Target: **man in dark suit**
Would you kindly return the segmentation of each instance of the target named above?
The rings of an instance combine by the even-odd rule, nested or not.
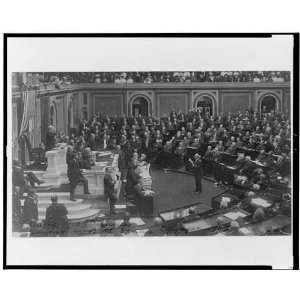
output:
[[[25,223],[29,224],[38,220],[38,198],[33,188],[29,187],[28,186],[28,191],[27,189],[28,194],[25,199],[23,207],[23,223]]]
[[[109,203],[110,209],[110,213],[113,214],[114,212],[114,206],[117,201],[117,198],[115,192],[115,181],[112,177],[112,176],[111,172],[109,168],[106,168],[106,170],[104,178],[104,192],[105,196]]]
[[[71,201],[75,201],[74,198],[74,192],[76,187],[79,183],[83,183],[84,187],[84,192],[85,194],[89,194],[88,183],[87,179],[82,175],[79,165],[79,162],[77,157],[76,154],[73,154],[73,158],[69,159],[67,174],[70,182],[70,199]]]
[[[126,182],[127,175],[128,169],[128,163],[125,151],[118,144],[117,148],[118,156],[119,154],[118,161],[118,167],[121,173],[121,180]]]
[[[203,166],[201,157],[202,156],[197,153],[194,156],[194,161],[191,159],[189,160],[192,166],[194,173],[196,189],[195,192],[202,192],[202,184],[203,170]]]
[[[67,231],[69,228],[68,218],[67,216],[68,212],[64,204],[59,204],[57,195],[52,195],[51,200],[52,204],[48,207],[46,211],[45,224],[46,229],[49,235],[64,235]]]

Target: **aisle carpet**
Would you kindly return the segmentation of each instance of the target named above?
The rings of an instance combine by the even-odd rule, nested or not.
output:
[[[190,175],[173,172],[164,173],[162,170],[152,170],[151,174],[153,182],[153,190],[156,192],[155,197],[155,203],[156,209],[161,212],[174,209],[185,206],[190,205],[197,203],[202,203],[210,206],[211,202],[211,198],[224,191],[224,189],[220,187],[216,187],[212,182],[204,179],[202,181],[202,188],[203,190],[201,194],[193,192],[195,189],[194,177]]]

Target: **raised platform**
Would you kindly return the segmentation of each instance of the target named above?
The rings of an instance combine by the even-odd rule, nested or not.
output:
[[[101,213],[107,213],[109,210],[109,205],[104,196],[104,182],[105,168],[108,167],[112,168],[113,173],[112,174],[116,181],[116,189],[118,199],[120,195],[121,184],[118,167],[118,155],[111,152],[94,152],[96,164],[89,170],[82,170],[83,174],[88,181],[90,194],[85,196],[82,184],[78,185],[75,190],[75,197],[76,201],[70,201],[69,184],[66,167],[66,144],[61,144],[55,149],[47,152],[48,163],[48,167],[46,171],[32,171],[39,179],[45,182],[41,185],[37,185],[35,189],[38,197],[38,211],[40,220],[44,220],[47,207],[51,205],[51,196],[55,193],[58,197],[58,202],[64,204],[68,211],[68,217],[71,222],[79,222],[95,218]]]

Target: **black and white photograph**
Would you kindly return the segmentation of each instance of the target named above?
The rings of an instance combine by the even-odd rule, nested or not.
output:
[[[14,237],[113,236],[259,235],[291,235],[291,150],[290,71],[220,71],[128,72],[119,72],[12,73],[13,173],[13,209],[12,228]]]
[[[197,243],[201,249],[204,241],[212,239],[222,248],[222,242],[240,239],[255,247],[257,241],[280,241],[287,249],[280,254],[289,253],[288,264],[292,266],[293,200],[293,176],[293,65],[289,63],[279,66],[270,59],[267,63],[251,64],[258,56],[252,49],[269,46],[266,40],[236,38],[231,45],[225,39],[153,38],[90,38],[90,47],[99,47],[92,51],[91,57],[96,58],[94,66],[89,62],[85,65],[85,57],[89,55],[80,38],[68,42],[68,38],[25,38],[11,39],[12,46],[8,48],[9,63],[16,56],[19,41],[24,41],[24,52],[37,48],[31,52],[23,66],[21,61],[20,68],[8,67],[7,80],[8,92],[8,152],[7,211],[7,234],[11,243],[22,244],[64,243],[64,249],[71,241],[85,246],[86,240],[108,245],[107,252],[114,243],[141,244],[161,243],[173,248],[176,240],[179,248],[184,244],[185,250]],[[246,53],[247,45],[254,46],[244,58],[245,66],[226,62],[226,54],[215,63],[214,50],[209,57],[210,49],[234,49]],[[55,65],[44,66],[35,61],[30,69],[30,57],[34,60],[36,50],[44,63],[51,51],[69,53],[69,57],[61,55]],[[292,42],[284,38],[279,44],[283,50],[273,58],[275,62],[285,55],[292,61],[293,52],[284,49],[291,49]],[[171,59],[164,50],[167,46],[177,51]],[[125,48],[117,58],[115,43]],[[74,54],[70,51],[77,40],[79,45]],[[197,59],[200,54],[205,61],[202,66]],[[75,65],[71,68],[68,62],[72,59]],[[139,55],[141,48],[147,55]],[[150,55],[155,63],[148,62]],[[165,264],[175,264],[172,259]],[[213,41],[215,46],[207,47]]]

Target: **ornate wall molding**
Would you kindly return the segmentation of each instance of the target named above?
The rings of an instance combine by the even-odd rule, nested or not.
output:
[[[202,96],[206,96],[212,100],[213,110],[213,114],[218,114],[219,110],[219,94],[218,90],[192,90],[191,97],[191,108],[193,108],[197,106],[197,102],[199,101]]]
[[[127,91],[127,98],[126,96],[127,101],[128,115],[133,116],[132,107],[133,102],[136,98],[141,97],[145,98],[148,104],[148,114],[151,115],[153,114],[154,98],[154,91],[147,91],[144,90],[140,91]]]
[[[257,111],[260,111],[261,107],[261,103],[264,98],[268,96],[272,96],[275,98],[276,102],[276,110],[281,111],[282,111],[283,107],[283,93],[282,89],[265,89],[263,90],[256,90],[255,97],[256,95],[256,103],[255,107]]]

